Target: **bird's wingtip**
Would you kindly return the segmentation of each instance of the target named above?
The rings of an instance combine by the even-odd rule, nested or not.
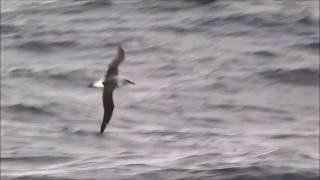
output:
[[[118,51],[123,51],[124,53],[124,50],[122,46],[123,45],[118,45]]]
[[[122,46],[120,45],[118,45],[118,57],[124,58],[125,56],[125,52]]]

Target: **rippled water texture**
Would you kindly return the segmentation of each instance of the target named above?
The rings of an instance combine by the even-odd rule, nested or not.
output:
[[[182,180],[186,179],[199,180],[298,180],[319,179],[319,1],[271,0],[259,1],[215,0],[177,0],[173,1],[137,0],[128,1],[110,0],[25,0],[1,0],[1,179],[36,180],[44,179],[57,180],[63,179],[80,180],[151,180]],[[119,89],[114,93],[115,107],[113,117],[103,136],[98,135],[103,113],[101,95],[101,89],[89,88],[88,85],[103,77],[107,67],[114,56],[118,43],[123,45],[128,59],[120,68],[120,74],[135,82],[136,86]]]

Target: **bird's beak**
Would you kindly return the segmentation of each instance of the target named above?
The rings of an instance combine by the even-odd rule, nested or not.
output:
[[[125,80],[130,84],[135,85],[135,83],[129,80]]]

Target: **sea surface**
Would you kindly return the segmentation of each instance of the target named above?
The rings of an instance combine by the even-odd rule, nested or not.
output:
[[[1,180],[294,180],[319,180],[319,0],[95,0],[1,0]],[[126,50],[126,60],[120,67],[120,75],[135,82],[137,86],[129,86],[116,90],[114,94],[115,108],[112,119],[103,135],[98,134],[103,115],[102,100],[102,89],[87,86],[104,77],[107,67],[115,55],[119,43]]]

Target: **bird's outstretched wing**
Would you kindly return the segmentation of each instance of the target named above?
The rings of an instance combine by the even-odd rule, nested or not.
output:
[[[118,75],[118,67],[120,63],[124,61],[125,57],[125,53],[122,47],[120,46],[119,45],[117,55],[114,60],[110,63],[106,74],[105,77],[106,78],[111,76],[115,76]]]
[[[114,107],[112,91],[104,90],[103,95],[103,100],[104,112],[103,121],[101,125],[100,131],[101,135],[103,133],[111,118],[113,111]]]

